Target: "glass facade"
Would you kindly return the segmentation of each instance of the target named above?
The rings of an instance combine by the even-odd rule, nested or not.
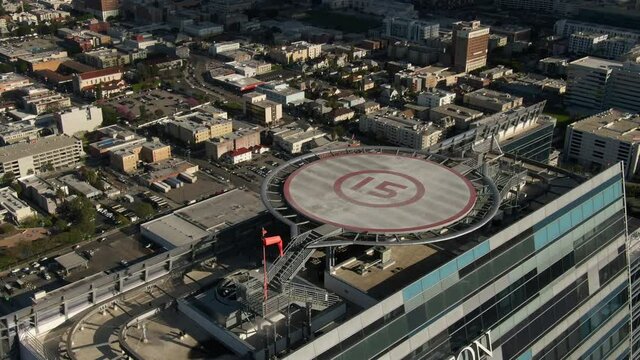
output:
[[[512,141],[506,142],[500,146],[504,152],[515,155],[519,157],[525,158],[544,163],[548,163],[553,148],[552,147],[553,135],[555,124],[551,123],[544,124],[537,129],[517,138]]]
[[[596,359],[605,358],[624,341],[628,341],[629,327],[628,305],[629,293],[628,281],[618,284],[625,275],[627,267],[627,250],[624,244],[626,224],[621,173],[588,190],[566,205],[492,249],[489,238],[403,289],[402,294],[403,304],[319,355],[319,359],[359,359],[374,358],[385,354],[428,328],[430,337],[417,349],[414,344],[406,359],[443,359],[457,353],[487,331],[492,330],[494,351],[499,347],[503,359],[554,359],[569,355],[573,358]],[[463,317],[436,333],[431,327],[435,322],[451,313],[463,311]],[[616,315],[625,310],[627,318],[598,339],[591,338],[604,326],[609,326]],[[593,303],[597,299],[597,303],[589,308],[586,314],[565,329],[556,329],[566,319]],[[597,264],[598,270],[590,275],[586,270],[601,253],[610,255],[612,246],[617,246],[610,260]],[[506,277],[509,283],[500,290],[491,293],[494,283]],[[594,346],[580,354],[574,352],[588,339]],[[552,341],[545,344],[545,348],[534,348],[543,336],[551,336]],[[485,294],[483,302],[462,304],[480,293]],[[616,285],[614,291],[606,290],[609,284]]]

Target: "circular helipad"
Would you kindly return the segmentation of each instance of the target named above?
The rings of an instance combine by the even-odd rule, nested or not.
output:
[[[458,221],[466,216],[475,205],[477,197],[475,188],[467,178],[445,166],[425,159],[382,153],[356,153],[323,158],[308,164],[294,171],[287,179],[284,185],[284,196],[289,205],[297,211],[312,220],[333,225],[349,231],[386,234],[420,232],[437,229]]]

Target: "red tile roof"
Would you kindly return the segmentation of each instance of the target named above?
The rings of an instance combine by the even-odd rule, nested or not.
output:
[[[83,80],[91,79],[109,75],[120,73],[122,72],[121,68],[117,67],[110,67],[112,68],[108,68],[92,71],[86,72],[78,75]]]

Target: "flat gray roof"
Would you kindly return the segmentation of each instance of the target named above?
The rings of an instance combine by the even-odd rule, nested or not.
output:
[[[64,255],[55,258],[55,261],[59,263],[64,269],[69,270],[82,266],[86,266],[89,261],[79,255],[75,252],[71,252]]]
[[[0,163],[10,162],[24,157],[52,151],[56,149],[70,146],[81,140],[64,135],[59,136],[52,136],[44,138],[41,138],[33,142],[23,143],[19,143],[3,147],[0,153]]]
[[[248,220],[267,210],[256,193],[236,189],[175,211],[174,213],[151,221],[141,225],[142,229],[150,235],[160,238],[176,247],[184,246],[202,239],[207,236],[221,231],[232,226]]]

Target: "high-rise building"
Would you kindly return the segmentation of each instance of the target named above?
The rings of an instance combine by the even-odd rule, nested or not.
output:
[[[385,34],[386,37],[414,42],[422,42],[427,39],[436,38],[439,36],[439,24],[436,22],[429,22],[412,19],[391,17],[384,20]]]
[[[86,11],[96,16],[101,20],[106,20],[110,17],[114,16],[118,16],[119,12],[119,0],[85,0],[84,6]]]
[[[621,63],[593,57],[586,57],[574,61],[569,64],[567,71],[567,93],[566,102],[570,107],[590,112],[601,111],[605,106],[605,97],[606,87],[614,67],[618,67],[622,65]]]
[[[610,79],[607,85],[606,94],[606,107],[612,107],[635,113],[640,113],[640,63],[625,62],[621,67],[615,67],[612,72]]]
[[[571,62],[568,67],[567,92],[567,102],[570,106],[583,112],[596,112],[611,108],[617,108],[630,112],[640,113],[640,99],[637,95],[640,91],[640,64],[629,62],[624,63],[592,57],[587,57]]]
[[[488,44],[490,28],[482,26],[479,21],[470,21],[472,22],[461,21],[453,24],[454,66],[456,70],[467,72],[486,66],[487,62]]]

